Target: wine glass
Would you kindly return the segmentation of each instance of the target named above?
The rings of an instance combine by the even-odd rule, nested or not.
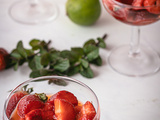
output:
[[[4,108],[3,111],[3,120],[10,120],[13,118],[8,118],[13,115],[11,114],[16,115],[11,112],[17,111],[16,110],[16,108],[12,108],[12,110],[8,109],[7,110],[8,104],[9,102],[12,96],[13,96],[15,92],[20,91],[25,88],[33,88],[33,92],[30,94],[39,93],[44,93],[48,95],[52,95],[62,90],[65,90],[70,92],[74,94],[80,102],[84,103],[87,101],[91,101],[94,107],[95,107],[96,113],[95,118],[94,116],[93,120],[100,120],[100,110],[99,101],[96,95],[92,89],[85,84],[75,79],[69,78],[70,77],[56,76],[43,76],[41,77],[33,78],[23,82],[24,83],[18,84],[16,88],[12,90],[5,102]],[[14,116],[18,118],[16,120],[20,117]],[[12,119],[14,120],[14,118]]]
[[[105,8],[113,17],[119,21],[120,21],[129,25],[132,25],[132,29],[131,40],[129,45],[123,45],[116,48],[112,50],[108,58],[109,66],[110,64],[111,68],[119,73],[129,76],[133,76],[134,77],[150,75],[157,72],[159,70],[160,66],[160,59],[157,53],[152,49],[148,46],[141,45],[140,42],[140,26],[145,25],[147,25],[155,22],[159,20],[160,18],[160,3],[159,6],[157,1],[157,5],[153,3],[153,5],[147,5],[146,4],[147,2],[144,4],[147,6],[136,5],[134,6],[128,2],[130,2],[133,0],[126,0],[126,1],[126,3],[122,3],[118,0],[102,0],[103,4]],[[137,0],[139,5],[141,1],[146,1],[146,0]],[[125,1],[125,0],[121,0],[121,1]],[[148,0],[147,1],[151,1],[152,0]]]
[[[13,20],[14,20],[21,23],[28,24],[36,24],[49,22],[55,20],[58,15],[58,8],[56,4],[57,3],[55,3],[51,0],[20,0],[18,1],[13,3],[9,9],[9,14]]]

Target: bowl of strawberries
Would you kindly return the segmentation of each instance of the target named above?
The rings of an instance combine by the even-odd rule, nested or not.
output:
[[[14,90],[13,89],[5,102],[3,114],[3,120],[100,120],[100,109],[98,99],[96,95],[91,88],[90,88],[85,84],[77,80],[68,77],[56,76],[44,76],[42,77],[34,78],[26,81],[17,86]]]

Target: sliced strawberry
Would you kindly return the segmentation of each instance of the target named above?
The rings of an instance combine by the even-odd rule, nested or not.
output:
[[[75,120],[76,115],[74,107],[71,103],[66,101],[67,100],[61,99],[56,99],[54,100],[55,110],[55,115],[57,119],[58,120]]]
[[[10,117],[10,116],[13,111],[16,107],[17,104],[21,98],[28,94],[27,92],[23,91],[18,91],[12,95],[8,103],[6,110],[6,114],[9,119]]]
[[[146,7],[149,12],[155,14],[160,14],[160,0],[144,0],[144,6],[149,6],[151,7]]]
[[[84,115],[82,116],[77,120],[94,120],[92,119],[88,116]]]
[[[95,117],[96,113],[95,109],[92,103],[88,101],[82,106],[80,113],[79,111],[79,113],[77,117],[77,120],[94,120],[92,119]],[[88,119],[86,119],[86,118],[87,118]]]
[[[44,111],[54,111],[54,105],[48,102],[46,102],[44,107],[43,110]]]
[[[78,105],[78,101],[76,97],[75,98],[74,94],[68,91],[63,90],[61,91],[60,91],[52,96],[51,97],[49,100],[49,102],[53,104],[54,103],[54,99],[63,99],[69,102],[75,106]]]
[[[23,97],[19,102],[17,106],[17,112],[19,116],[23,118],[25,115],[26,114],[32,110],[37,109],[43,108],[44,107],[44,103],[42,101],[38,96],[34,95],[27,95]]]
[[[139,7],[143,6],[143,4],[144,0],[133,0],[132,5],[132,6],[136,6]]]
[[[43,110],[42,115],[43,120],[55,120],[56,119],[55,114],[53,111],[44,111]]]
[[[33,110],[29,112],[25,115],[25,120],[43,120],[42,115],[42,110],[40,109],[36,109],[34,110]]]
[[[82,106],[75,106],[75,111],[77,115],[81,110]]]

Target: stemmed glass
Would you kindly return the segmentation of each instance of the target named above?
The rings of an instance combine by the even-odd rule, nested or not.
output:
[[[118,2],[121,0],[102,0],[104,6],[107,11],[117,20],[127,24],[132,25],[132,31],[130,45],[123,45],[112,50],[108,58],[109,65],[116,71],[119,73],[129,76],[135,76],[133,77],[140,76],[144,76],[149,75],[155,73],[159,70],[160,66],[160,60],[158,54],[152,49],[148,46],[141,45],[140,42],[140,26],[145,25],[147,25],[155,22],[159,20],[160,18],[160,3],[159,6],[157,1],[157,5],[153,3],[153,5],[147,6],[134,6],[129,4]],[[140,3],[141,0],[137,1]],[[152,0],[147,0],[150,1]]]
[[[67,77],[59,76],[43,76],[41,77],[33,78],[23,82],[24,83],[18,84],[16,88],[12,90],[5,102],[4,108],[3,111],[3,120],[12,120],[12,118],[8,118],[7,116],[9,116],[9,113],[7,115],[7,108],[9,101],[14,94],[15,92],[20,91],[25,87],[29,88],[33,88],[33,92],[30,94],[39,93],[44,93],[48,95],[52,95],[62,90],[65,90],[70,92],[74,94],[80,102],[84,103],[87,101],[91,101],[94,107],[95,107],[96,113],[95,118],[94,116],[93,120],[100,120],[100,108],[99,101],[96,95],[92,89],[85,84],[75,79]],[[11,113],[13,112],[9,110],[8,112],[11,112]],[[16,120],[18,120],[19,117],[18,116]]]
[[[52,21],[57,17],[58,13],[58,9],[56,3],[55,3],[51,0],[20,0],[12,4],[10,8],[9,9],[9,14],[13,20],[14,20],[21,23],[30,24],[35,24],[44,23]]]

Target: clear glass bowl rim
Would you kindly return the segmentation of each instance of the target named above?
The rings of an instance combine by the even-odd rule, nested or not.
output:
[[[76,79],[71,78],[71,77],[62,76],[58,76],[54,75],[56,76],[45,76],[34,78],[29,79],[21,83],[11,91],[9,95],[7,97],[4,104],[3,113],[2,119],[4,120],[4,114],[6,117],[6,109],[7,105],[6,107],[8,100],[8,98],[10,98],[13,92],[22,85],[26,83],[28,83],[35,80],[46,79],[52,79],[50,78],[54,79],[53,78],[66,80],[69,81],[76,83],[88,89],[94,96],[96,100],[97,108],[95,108],[97,111],[96,115],[93,120],[98,120],[95,118],[100,118],[100,107],[98,99],[96,95],[92,89],[88,86],[82,82]]]

